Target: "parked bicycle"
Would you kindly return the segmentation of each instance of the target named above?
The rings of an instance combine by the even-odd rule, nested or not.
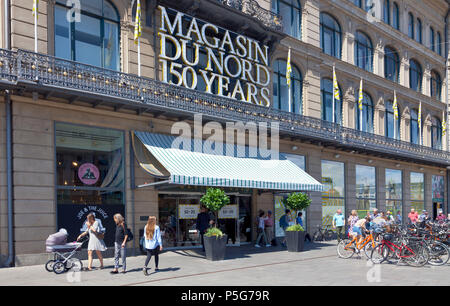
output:
[[[314,233],[312,238],[313,242],[320,241],[328,241],[332,240],[334,236],[334,232],[330,229],[330,225],[326,225],[325,227],[322,227],[322,225],[318,225],[318,230]]]

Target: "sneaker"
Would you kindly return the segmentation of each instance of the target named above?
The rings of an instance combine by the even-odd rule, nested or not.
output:
[[[116,274],[120,273],[116,270],[114,270],[109,272],[112,274]]]
[[[148,276],[147,268],[143,268],[143,272],[145,276]]]
[[[266,247],[271,247],[271,244],[266,244]]]
[[[155,268],[155,272],[159,272],[159,268]]]
[[[256,244],[255,243],[255,247],[260,248],[260,245]]]

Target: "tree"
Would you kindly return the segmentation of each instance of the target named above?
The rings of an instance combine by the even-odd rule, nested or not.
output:
[[[215,227],[217,227],[217,212],[223,207],[229,204],[230,203],[230,199],[221,188],[208,188],[205,194],[200,200],[201,203],[207,208],[214,213],[216,221],[215,223]]]

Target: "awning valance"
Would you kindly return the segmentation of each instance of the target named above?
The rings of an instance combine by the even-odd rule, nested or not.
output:
[[[223,144],[221,150],[206,141],[186,139],[185,146],[180,146],[180,137],[136,131],[132,137],[134,151],[137,159],[142,168],[155,177],[166,180],[172,184],[201,186],[264,189],[284,191],[322,191],[322,185],[316,180],[292,162],[282,155],[276,160],[259,156],[254,157],[250,154],[251,148],[236,145],[230,146]],[[222,151],[222,155],[211,152],[205,153],[197,148],[211,148],[215,151]],[[235,153],[230,155],[230,151]]]

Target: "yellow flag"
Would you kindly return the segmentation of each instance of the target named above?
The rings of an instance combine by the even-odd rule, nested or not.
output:
[[[38,10],[39,0],[33,0],[33,4],[32,15],[34,16],[38,16]]]
[[[292,66],[291,65],[291,49],[289,48],[287,63],[286,72],[286,81],[288,86],[290,87],[291,83]]]
[[[418,121],[419,129],[423,128],[422,127],[421,123],[422,121],[422,103],[420,102],[419,108]]]
[[[140,38],[142,34],[141,15],[141,7],[140,0],[137,0],[136,15],[134,33],[134,40],[135,44],[138,44],[139,36]]]
[[[364,100],[363,91],[363,81],[361,78],[360,82],[359,95],[358,102],[358,106],[360,110],[363,110],[363,98]]]
[[[394,116],[395,120],[398,120],[399,116],[398,108],[398,104],[395,90],[394,93],[394,99],[393,106]]]
[[[333,91],[334,99],[339,101],[340,99],[339,88],[336,73],[335,71],[335,67],[333,67]]]

